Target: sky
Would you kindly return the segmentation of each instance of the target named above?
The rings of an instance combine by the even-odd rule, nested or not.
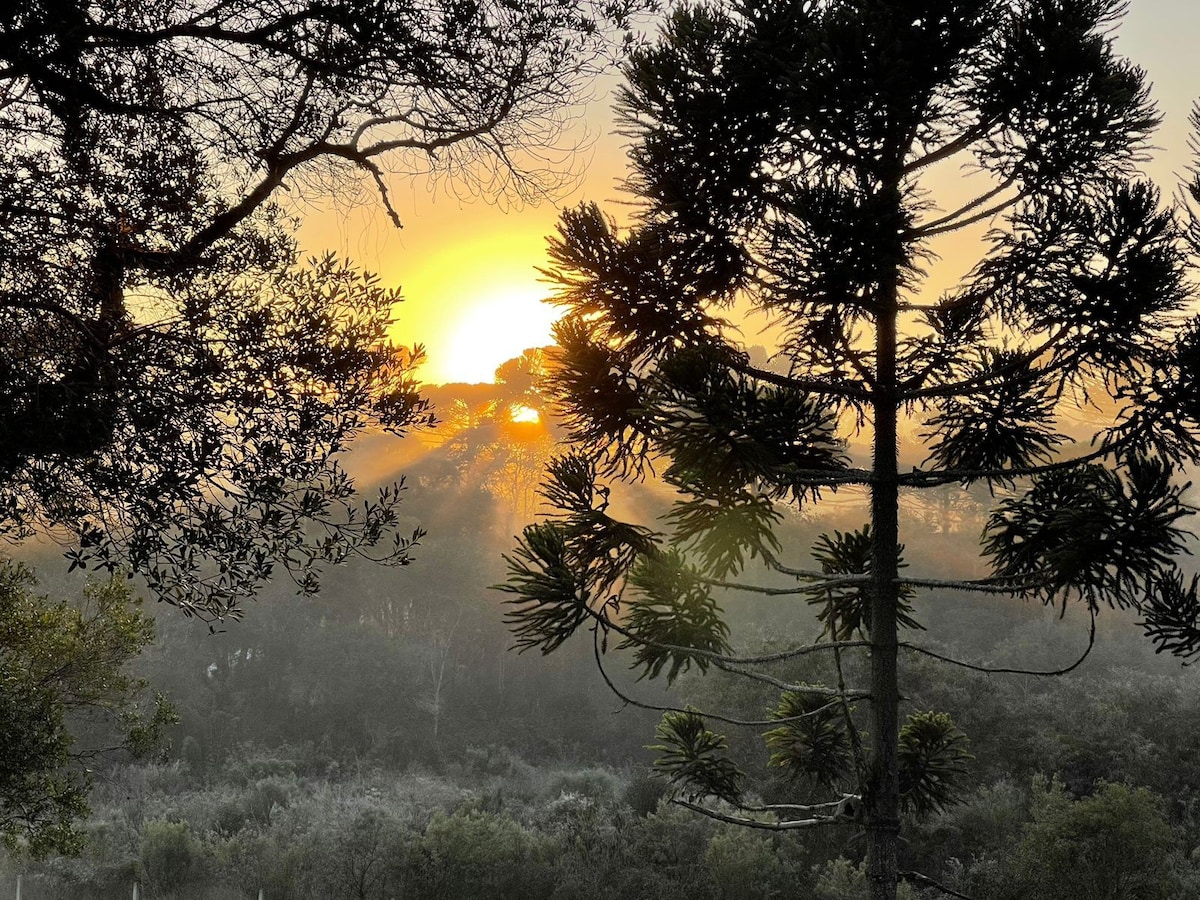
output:
[[[345,209],[335,202],[322,205],[305,214],[300,234],[301,246],[311,254],[333,249],[378,274],[385,285],[401,288],[405,301],[399,310],[395,338],[405,344],[424,344],[428,358],[418,376],[427,383],[492,381],[495,368],[527,347],[547,345],[556,310],[540,300],[551,291],[540,279],[537,268],[546,264],[546,237],[553,233],[560,209],[592,200],[619,214],[620,181],[625,171],[625,139],[612,134],[611,101],[612,81],[598,85],[572,138],[586,143],[575,162],[582,174],[575,188],[548,202],[521,205],[458,198],[449,186],[411,178],[391,182],[392,198],[405,227],[395,230],[376,203]],[[1134,0],[1117,33],[1117,49],[1147,70],[1164,123],[1155,140],[1157,150],[1146,171],[1169,193],[1190,165],[1188,115],[1193,101],[1200,97],[1200,3],[1195,0]],[[939,250],[948,264],[959,254],[965,270],[981,233],[964,236],[956,247]]]

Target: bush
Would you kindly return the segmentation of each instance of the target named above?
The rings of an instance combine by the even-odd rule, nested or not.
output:
[[[646,769],[638,769],[630,779],[623,794],[624,803],[639,817],[646,817],[656,812],[660,802],[667,794],[668,787],[665,781]]]
[[[867,879],[865,862],[857,866],[843,858],[838,858],[827,863],[817,871],[817,880],[813,900],[869,900],[870,894]],[[908,884],[902,882],[897,893],[898,900],[916,900],[917,895]]]
[[[420,846],[425,862],[424,875],[432,882],[424,895],[455,900],[472,900],[480,897],[519,900],[549,895],[553,883],[548,840],[527,830],[510,818],[477,811],[460,811],[450,815],[436,813],[427,828]]]
[[[754,898],[771,896],[773,883],[782,870],[771,839],[743,828],[726,828],[713,835],[709,841],[705,855],[705,865],[720,900],[748,900]]]
[[[1025,827],[1023,838],[1012,860],[1010,882],[1003,895],[1018,900],[1163,900],[1172,896],[1172,880],[1167,863],[1175,849],[1175,840],[1162,814],[1159,798],[1147,789],[1106,783],[1093,796],[1073,801],[1060,781],[1035,778],[1031,823]]]
[[[266,827],[271,824],[273,811],[277,809],[287,809],[291,800],[291,791],[287,782],[277,776],[258,781],[248,793],[244,805],[246,815],[251,822],[260,827]]]
[[[201,872],[201,862],[200,847],[186,823],[161,820],[154,820],[146,823],[142,830],[141,859],[147,882],[158,893],[168,893],[200,880]]]

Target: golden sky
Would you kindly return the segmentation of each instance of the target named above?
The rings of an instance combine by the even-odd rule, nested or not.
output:
[[[515,208],[457,198],[444,187],[406,178],[392,182],[393,201],[406,227],[397,232],[377,207],[368,206],[347,211],[332,204],[306,214],[301,230],[302,247],[311,254],[333,249],[378,273],[386,285],[401,287],[406,300],[400,310],[396,339],[406,343],[424,343],[429,357],[419,376],[428,383],[491,381],[495,368],[527,347],[548,344],[555,310],[539,300],[548,293],[535,268],[545,264],[545,238],[553,232],[559,208],[592,199],[619,214],[614,202],[621,199],[617,184],[624,172],[624,139],[612,134],[611,93],[606,84],[598,88],[581,125],[589,137],[589,146],[578,160],[584,175],[578,187],[555,201]],[[1118,33],[1117,48],[1147,70],[1165,122],[1154,141],[1159,148],[1147,171],[1168,193],[1191,162],[1187,147],[1189,109],[1200,93],[1200,0],[1134,0]],[[979,233],[964,235],[952,246],[943,246],[941,270],[951,278],[970,265]],[[753,344],[752,331],[744,339]]]

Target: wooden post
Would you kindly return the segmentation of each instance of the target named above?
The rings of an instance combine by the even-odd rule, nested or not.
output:
[[[16,884],[16,891],[15,900],[21,900],[22,896],[22,875],[18,873]]]
[[[140,900],[139,884],[135,881],[133,885],[132,896],[132,900]]]

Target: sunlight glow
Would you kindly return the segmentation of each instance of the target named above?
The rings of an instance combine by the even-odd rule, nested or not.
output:
[[[547,292],[545,288],[534,283],[526,287],[503,287],[470,304],[457,318],[457,323],[449,337],[444,359],[440,360],[440,367],[447,380],[475,383],[493,382],[495,370],[503,363],[519,356],[527,348],[544,346],[552,342],[551,327],[561,312],[540,301]]]
[[[532,407],[522,404],[514,404],[509,411],[509,415],[511,422],[519,424],[524,423],[536,424],[540,422],[541,416],[538,410]]]

